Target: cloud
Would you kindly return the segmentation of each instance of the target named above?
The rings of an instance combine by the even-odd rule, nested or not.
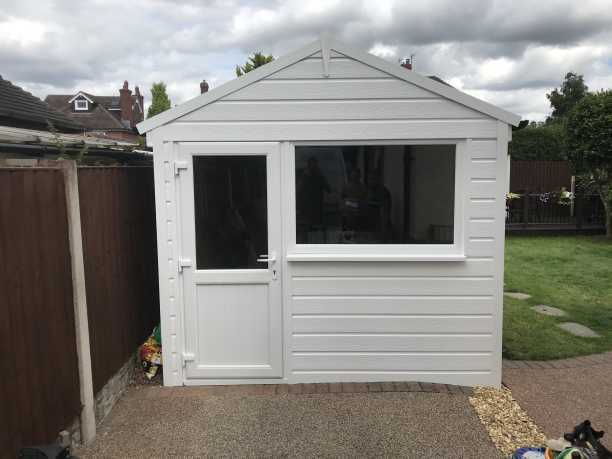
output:
[[[0,67],[3,76],[43,97],[49,93],[71,93],[82,90],[100,94],[114,94],[125,79],[140,86],[148,100],[150,84],[160,80],[166,81],[173,104],[180,103],[199,94],[198,83],[204,78],[214,87],[234,77],[235,64],[243,63],[249,53],[259,50],[279,56],[313,40],[324,30],[350,44],[392,61],[415,54],[415,70],[424,74],[436,74],[457,87],[526,117],[543,119],[550,110],[544,94],[559,85],[565,73],[570,70],[583,73],[588,84],[594,88],[610,87],[612,83],[612,11],[607,0],[559,1],[445,0],[410,2],[395,0],[208,0],[95,0],[85,2],[78,0],[4,0],[0,18]]]

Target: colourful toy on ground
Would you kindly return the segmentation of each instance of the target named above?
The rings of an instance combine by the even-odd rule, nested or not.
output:
[[[145,342],[140,346],[139,353],[140,361],[146,376],[148,379],[152,379],[157,373],[157,372],[162,365],[162,351],[161,336],[159,326],[155,326],[153,332]]]

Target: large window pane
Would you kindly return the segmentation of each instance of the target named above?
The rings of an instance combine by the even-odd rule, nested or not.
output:
[[[296,185],[296,243],[301,244],[452,244],[454,231],[455,145],[378,145],[374,146],[295,146]]]
[[[257,263],[256,258],[267,253],[267,203],[266,156],[196,156],[193,161],[197,269],[227,269],[256,268],[267,269],[267,264]]]

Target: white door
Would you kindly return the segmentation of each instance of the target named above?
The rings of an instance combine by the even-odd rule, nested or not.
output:
[[[242,379],[282,377],[282,336],[281,275],[280,154],[278,143],[196,143],[182,145],[179,150],[179,167],[186,168],[179,174],[181,250],[185,329],[185,379]]]

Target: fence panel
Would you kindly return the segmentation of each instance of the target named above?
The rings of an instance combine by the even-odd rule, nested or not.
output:
[[[69,425],[80,412],[80,402],[75,337],[71,271],[63,178],[61,169],[12,169],[0,168],[0,376],[0,457],[16,457],[19,448],[26,445],[49,443],[55,439],[59,431]]]
[[[569,190],[571,186],[571,170],[569,161],[522,160],[511,160],[510,183],[510,192],[522,192],[527,191],[540,193],[544,192],[557,191],[564,187]]]
[[[153,171],[151,167],[81,167],[78,172],[89,325],[94,385],[94,392],[99,391],[113,374],[122,366],[159,321],[159,303]]]

